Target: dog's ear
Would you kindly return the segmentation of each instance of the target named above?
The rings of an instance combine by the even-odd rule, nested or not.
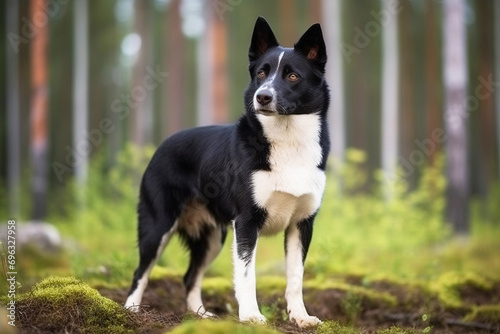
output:
[[[325,65],[327,60],[326,49],[320,24],[317,23],[311,26],[302,36],[299,40],[294,46],[294,49],[305,56],[308,60],[312,62],[324,73]]]
[[[273,32],[271,28],[267,22],[263,17],[258,17],[258,18],[255,24],[250,46],[248,54],[250,61],[256,60],[264,54],[268,49],[279,45]]]

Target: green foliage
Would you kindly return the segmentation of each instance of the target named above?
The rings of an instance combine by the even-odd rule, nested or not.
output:
[[[276,301],[271,304],[265,304],[261,305],[260,309],[262,313],[266,318],[268,322],[273,323],[279,321],[283,322],[284,321],[288,321],[289,317],[286,311],[286,308],[282,306],[285,305],[283,298],[278,298]]]
[[[352,324],[353,323],[354,324],[356,320],[362,309],[361,307],[362,301],[362,296],[359,294],[351,290],[349,290],[345,298],[342,303],[342,307],[345,313],[349,318]]]
[[[329,175],[327,185],[306,264],[306,275],[314,275],[316,284],[327,284],[336,273],[348,273],[361,275],[367,280],[383,277],[430,281],[449,271],[460,272],[464,271],[483,272],[485,267],[491,268],[490,273],[500,272],[499,244],[500,228],[491,223],[491,218],[500,217],[500,212],[494,198],[473,204],[472,237],[468,244],[456,242],[443,218],[445,181],[443,174],[443,159],[438,157],[434,165],[424,168],[419,186],[411,191],[403,180],[395,180],[390,184],[378,174],[378,183],[372,184],[373,192],[366,192],[369,178],[365,169],[366,153],[351,149],[347,154],[347,162],[335,175]],[[103,152],[93,158],[88,183],[85,189],[79,189],[76,183],[72,185],[75,196],[70,197],[63,203],[67,208],[68,215],[53,218],[64,235],[75,240],[71,258],[71,273],[94,284],[109,285],[127,285],[137,264],[136,231],[137,226],[136,209],[140,178],[154,150],[151,146],[143,149],[128,145],[116,157],[115,162],[111,167]],[[281,276],[284,268],[282,236],[260,239],[257,254],[258,285],[261,277]],[[166,270],[171,275],[183,274],[188,262],[187,255],[179,241],[173,238],[152,275],[156,277]],[[231,250],[226,245],[208,272],[208,276],[218,277],[230,283],[232,271]],[[388,186],[392,187],[392,198],[387,200],[384,189]],[[228,234],[226,244],[232,243],[232,233]],[[275,288],[284,288],[281,280]]]
[[[232,333],[237,334],[278,334],[279,332],[267,327],[247,324],[243,324],[228,320],[222,321],[203,320],[199,321],[188,321],[168,333],[175,334],[197,334],[201,333],[220,334]]]
[[[88,181],[85,187],[81,187],[75,182],[71,184],[73,196],[67,199],[65,205],[70,208],[68,216],[59,216],[52,219],[63,234],[74,239],[74,248],[72,252],[72,272],[76,275],[87,280],[110,284],[124,284],[130,280],[131,274],[137,264],[136,232],[137,226],[136,210],[140,178],[154,151],[153,147],[148,147],[141,149],[132,145],[128,145],[116,156],[116,163],[110,167],[103,151],[95,157],[91,163]]]
[[[401,277],[407,277],[415,275],[430,275],[436,267],[426,256],[424,262],[420,261],[429,249],[450,237],[450,230],[443,220],[445,182],[442,171],[442,159],[438,159],[435,165],[425,169],[419,186],[413,191],[408,191],[408,185],[402,180],[385,180],[380,172],[376,176],[378,183],[373,187],[377,189],[373,194],[357,191],[368,178],[362,167],[365,157],[361,152],[354,151],[347,154],[347,164],[340,169],[341,183],[332,179],[328,180],[323,203],[317,220],[315,235],[321,235],[316,240],[321,250],[315,252],[313,243],[309,266],[318,274],[329,272],[356,272],[364,274],[386,272]],[[391,188],[392,198],[386,199],[386,187]]]

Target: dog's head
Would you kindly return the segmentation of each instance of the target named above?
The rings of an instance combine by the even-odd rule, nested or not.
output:
[[[312,25],[292,48],[284,48],[279,45],[267,21],[260,16],[256,21],[248,54],[250,63],[249,68],[251,80],[245,93],[245,102],[247,111],[268,116],[318,113],[323,112],[328,103],[327,87],[324,79],[325,65],[327,60],[326,49],[320,25],[316,24]]]

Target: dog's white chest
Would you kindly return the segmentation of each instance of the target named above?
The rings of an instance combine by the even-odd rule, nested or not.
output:
[[[261,231],[264,234],[275,234],[287,228],[291,222],[295,223],[310,216],[319,208],[325,185],[326,175],[317,167],[322,159],[322,150],[319,142],[320,120],[318,115],[303,115],[269,116],[257,115],[263,127],[265,136],[271,144],[269,160],[271,171],[257,171],[252,176],[254,199],[259,206],[266,209],[268,217]]]

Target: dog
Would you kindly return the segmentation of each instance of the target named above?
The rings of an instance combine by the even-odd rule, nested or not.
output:
[[[266,320],[259,310],[256,295],[255,260],[258,237],[284,232],[285,238],[287,286],[285,294],[290,321],[303,328],[320,324],[319,318],[309,315],[305,308],[302,295],[304,264],[312,236],[314,220],[321,203],[326,181],[325,170],[330,145],[327,123],[327,112],[329,104],[329,89],[324,76],[327,55],[320,24],[313,24],[292,48],[281,47],[267,21],[260,16],[255,24],[248,54],[250,81],[244,94],[245,114],[233,125],[199,127],[178,132],[165,140],[156,151],[146,169],[141,182],[138,209],[138,239],[140,258],[125,306],[135,310],[139,307],[151,270],[174,233],[178,233],[190,252],[190,263],[184,279],[188,309],[204,317],[214,316],[204,308],[201,296],[202,279],[207,268],[219,252],[226,238],[227,228],[232,225],[234,232],[233,252],[235,296],[239,306],[239,320],[265,324]]]

